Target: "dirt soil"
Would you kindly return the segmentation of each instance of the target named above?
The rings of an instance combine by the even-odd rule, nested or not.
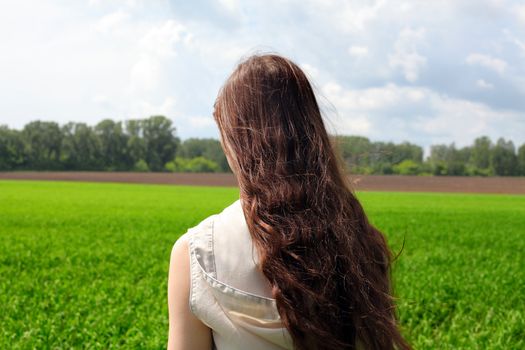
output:
[[[371,175],[349,175],[355,189],[365,191],[410,191],[431,192],[490,193],[525,194],[525,177],[457,177],[449,176],[445,177],[429,176]],[[31,172],[0,172],[0,179],[13,179],[36,180],[108,182],[159,184],[213,186],[238,186],[234,174],[216,174],[162,173],[103,172]]]

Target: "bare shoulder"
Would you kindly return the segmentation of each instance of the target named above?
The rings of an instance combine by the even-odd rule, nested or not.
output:
[[[211,330],[192,314],[189,307],[190,287],[190,265],[189,244],[190,234],[186,233],[179,238],[173,245],[171,252],[168,282],[168,296],[169,326],[168,349],[211,349]]]
[[[189,256],[189,246],[190,234],[191,233],[187,232],[186,233],[179,237],[173,245],[171,252],[171,256],[170,260],[177,259]]]
[[[217,214],[214,214],[207,217],[194,226],[189,228],[186,232],[177,239],[172,248],[171,255],[171,261],[178,261],[180,264],[184,258],[186,262],[189,262],[190,242],[192,234],[197,234],[204,231],[208,226],[212,224],[214,220],[217,216]]]
[[[190,259],[189,242],[190,238],[189,233],[185,233],[176,240],[172,247],[170,257],[170,277],[174,277],[170,282],[177,282],[177,284],[183,283],[183,287],[185,285],[184,280],[189,279],[190,271]]]
[[[168,286],[169,290],[169,296],[173,296],[173,294],[184,296],[189,293],[190,277],[190,261],[189,240],[190,238],[189,233],[185,233],[176,240],[172,247],[171,251],[169,269],[169,282]]]

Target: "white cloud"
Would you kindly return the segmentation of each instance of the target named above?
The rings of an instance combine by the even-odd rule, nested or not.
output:
[[[109,1],[99,0],[89,0],[88,3],[89,6],[94,8],[106,6],[112,6],[125,7],[131,9],[138,9],[142,7],[146,1],[144,0],[113,0]]]
[[[348,50],[349,55],[353,57],[359,58],[364,57],[368,55],[368,47],[364,46],[351,46]]]
[[[168,96],[163,99],[161,103],[157,104],[151,102],[146,100],[141,100],[134,104],[129,111],[129,115],[140,117],[140,118],[155,115],[163,115],[173,120],[178,114],[176,107],[175,98]]]
[[[95,30],[102,33],[111,33],[117,30],[130,18],[130,14],[121,10],[112,13],[104,16],[95,23]]]
[[[346,33],[354,33],[364,31],[368,24],[378,17],[380,12],[386,5],[386,0],[368,1],[363,2],[340,0],[333,1],[317,0],[309,0],[296,3],[316,17],[323,17],[325,20],[322,25],[333,25],[339,29]]]
[[[235,37],[227,37],[220,40],[200,37],[195,36],[195,40],[188,41],[186,45],[196,56],[200,56],[206,63],[208,69],[219,69],[226,73],[230,71],[236,62],[250,53],[251,47]]]
[[[173,20],[167,20],[165,21],[151,26],[145,34],[140,38],[139,43],[141,49],[159,57],[167,57],[174,56],[176,53],[175,45],[181,42],[186,45],[191,41],[192,37],[185,26]]]
[[[331,82],[323,86],[323,94],[336,108],[335,120],[329,119],[328,127],[338,134],[359,134],[380,140],[392,140],[401,141],[405,139],[416,140],[426,140],[422,144],[450,142],[456,141],[458,145],[468,145],[476,136],[487,135],[496,138],[501,136],[517,138],[525,132],[525,124],[520,113],[514,111],[493,109],[485,104],[448,96],[424,87],[404,86],[389,84],[379,87],[360,89],[346,89],[337,83]]]
[[[400,140],[404,138],[424,145],[434,140],[446,142],[470,137],[470,129],[498,137],[515,135],[515,143],[525,142],[524,121],[515,118],[525,107],[525,67],[520,64],[525,56],[523,6],[515,7],[504,0],[414,1],[389,2],[382,0],[296,0],[257,2],[242,2],[238,0],[202,1],[175,5],[165,0],[90,0],[81,2],[54,0],[45,1],[25,0],[0,5],[0,39],[3,49],[0,58],[0,94],[4,97],[0,106],[0,122],[19,128],[35,117],[65,122],[72,119],[93,124],[106,117],[122,119],[162,113],[177,118],[176,125],[182,137],[208,137],[216,130],[207,118],[218,90],[240,58],[258,48],[262,51],[277,51],[297,62],[329,96],[339,113],[340,132],[362,133],[380,140]],[[465,101],[476,97],[475,108]],[[492,77],[491,72],[506,73],[498,77]],[[446,113],[453,114],[455,118],[445,118]],[[500,112],[504,118],[494,122]],[[426,87],[417,86],[423,80]]]
[[[191,126],[197,128],[207,128],[212,127],[216,125],[215,122],[212,117],[194,116],[188,118],[188,120]]]
[[[418,120],[414,122],[414,127],[425,133],[431,138],[437,140],[456,140],[458,144],[463,145],[469,144],[474,138],[480,135],[491,135],[493,138],[503,136],[494,132],[498,125],[506,120],[509,124],[513,124],[518,129],[517,132],[525,132],[525,126],[519,126],[519,116],[514,112],[502,110],[495,110],[483,104],[461,99],[451,98],[442,95],[434,94],[430,97],[430,101],[434,115],[422,117]]]
[[[101,107],[105,110],[109,110],[113,107],[111,101],[108,96],[100,94],[93,96],[93,102],[97,105]]]
[[[337,109],[346,113],[352,113],[357,112],[360,114],[371,111],[379,111],[404,105],[418,103],[425,99],[431,93],[428,89],[413,87],[403,87],[390,83],[380,87],[374,87],[363,89],[345,89],[336,82],[329,82],[323,86],[322,92],[330,102],[334,104]]]
[[[318,79],[319,77],[319,70],[315,67],[309,64],[305,63],[300,65],[301,68],[307,75],[308,76],[313,79]]]
[[[489,90],[494,88],[494,85],[490,83],[489,83],[482,79],[478,79],[476,82],[476,84],[479,88]]]
[[[375,2],[371,5],[365,4],[365,5],[352,2],[344,1],[338,4],[339,6],[339,11],[333,12],[337,14],[340,13],[340,26],[347,31],[361,31],[365,29],[366,24],[374,19],[378,16],[378,13],[384,6],[387,1],[381,0]]]
[[[502,31],[506,38],[508,40],[518,47],[521,52],[521,56],[525,56],[525,42],[519,39],[508,29],[503,29]]]
[[[101,2],[103,0],[89,0],[88,2],[89,6],[98,6]]]
[[[471,53],[466,57],[465,62],[470,65],[479,65],[488,68],[497,72],[501,74],[506,70],[507,66],[507,62],[501,59],[492,57],[493,56],[477,53]]]
[[[192,36],[185,26],[173,19],[150,21],[133,21],[115,20],[124,17],[115,15],[112,21],[105,21],[101,23],[111,23],[111,32],[119,32],[118,43],[123,43],[124,52],[115,51],[116,54],[121,56],[121,63],[128,67],[128,82],[122,92],[126,95],[126,99],[140,102],[144,106],[150,105],[152,101],[160,96],[159,90],[163,88],[162,83],[170,66],[180,50],[191,43]]]
[[[365,115],[354,115],[350,117],[346,116],[335,124],[335,129],[331,132],[335,134],[358,135],[368,135],[372,127],[373,126],[369,117]]]
[[[514,7],[514,11],[513,11],[520,22],[521,21],[524,25],[525,23],[525,4],[519,4]]]
[[[161,77],[161,73],[162,69],[161,64],[157,58],[153,56],[145,54],[142,54],[134,65],[131,69],[130,74],[130,87],[131,91],[136,92],[146,91],[155,89],[158,85]]]
[[[513,41],[518,48],[521,49],[523,55],[525,56],[525,42],[522,41],[516,38],[515,37]]]
[[[232,14],[238,14],[240,11],[240,5],[238,0],[219,0],[219,2],[222,8],[223,8]]]
[[[388,60],[390,68],[400,68],[403,73],[406,80],[410,82],[414,82],[418,80],[420,71],[426,64],[427,58],[419,53],[417,50],[417,44],[424,41],[425,35],[425,28],[420,28],[416,30],[409,28],[404,28],[400,33],[394,45],[394,52],[388,55]]]

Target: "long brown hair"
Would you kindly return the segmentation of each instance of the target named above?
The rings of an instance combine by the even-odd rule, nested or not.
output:
[[[354,193],[328,136],[312,87],[302,70],[291,61],[278,55],[253,55],[240,63],[219,92],[215,105],[214,117],[219,127],[224,150],[230,159],[239,184],[241,201],[251,236],[259,253],[261,269],[270,283],[283,324],[289,331],[296,349],[354,349],[359,342],[367,349],[410,349],[398,329],[390,280],[390,265],[392,257],[382,233],[370,223]]]

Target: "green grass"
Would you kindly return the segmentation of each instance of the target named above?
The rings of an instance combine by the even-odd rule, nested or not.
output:
[[[18,181],[0,181],[0,349],[109,348],[165,348],[167,332],[166,284],[170,250],[178,236],[207,216],[220,210],[238,198],[238,189],[231,188]],[[394,265],[394,277],[403,332],[416,349],[525,349],[525,196],[481,195],[377,192],[360,192],[359,196],[372,222],[386,234],[393,250],[398,252],[405,240],[404,250]]]

